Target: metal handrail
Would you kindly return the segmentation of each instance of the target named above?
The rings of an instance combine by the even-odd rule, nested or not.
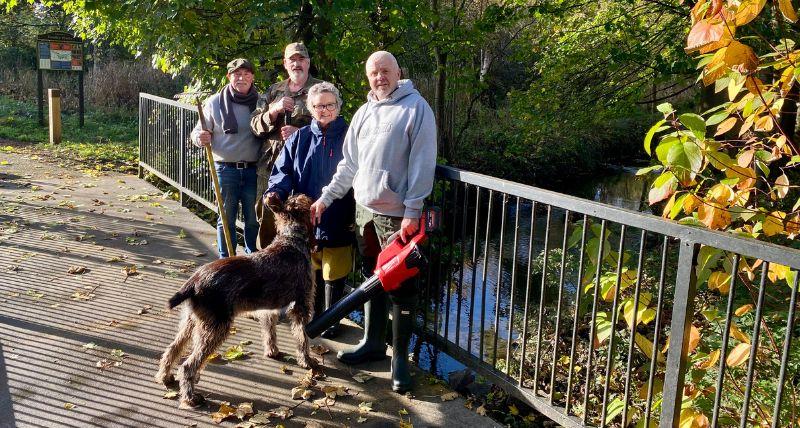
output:
[[[642,293],[646,254],[657,254],[646,245],[649,238],[660,243],[658,268],[649,273],[652,303],[658,295],[653,326],[649,326],[653,349],[648,361],[647,400],[639,404],[645,421],[654,421],[654,379],[662,374],[664,378],[659,425],[678,427],[688,360],[688,348],[697,294],[698,255],[704,245],[731,254],[734,267],[747,258],[763,260],[749,361],[740,423],[747,421],[756,366],[755,361],[761,323],[768,323],[761,312],[770,264],[786,265],[800,278],[800,250],[702,228],[684,225],[659,217],[599,203],[448,166],[436,166],[437,193],[427,203],[442,206],[442,218],[452,223],[432,239],[431,266],[420,279],[425,295],[416,334],[564,427],[585,427],[604,422],[613,395],[624,400],[622,413],[613,418],[625,417],[634,400],[631,396],[632,368],[636,323],[625,331],[614,329],[623,296],[620,288],[625,252],[637,249],[635,293],[627,293],[636,308]],[[189,197],[214,210],[206,178],[197,167],[200,151],[185,143],[198,117],[194,106],[142,93],[140,97],[140,171],[148,170],[178,189],[182,199]],[[731,275],[725,323],[711,426],[717,426],[721,408],[729,338],[734,290],[743,287],[741,278]],[[787,313],[786,328],[773,414],[773,427],[780,415],[795,319],[797,284],[795,280]],[[568,232],[575,227],[582,228],[574,303],[565,300],[566,277],[576,272],[566,272]],[[609,392],[609,380],[616,356],[614,344],[627,339],[626,362],[624,391]],[[605,354],[593,344],[600,312],[611,307],[611,334]],[[560,341],[569,341],[566,402],[555,393],[563,393],[563,375],[556,366]],[[618,234],[618,243],[601,241],[591,253],[586,231],[594,220],[602,236]],[[613,302],[597,298],[601,274],[614,275]],[[583,314],[578,307],[586,274],[595,289],[581,304],[589,306]],[[591,404],[592,380],[604,375],[604,389]],[[658,348],[669,334],[670,340],[665,363],[658,363]],[[558,286],[557,301],[550,307],[545,302],[545,292]],[[529,231],[521,231],[522,205],[530,214]],[[580,349],[588,355],[580,374],[574,370]],[[617,251],[614,264],[604,269],[605,251]],[[587,320],[590,324],[589,343],[578,332]],[[563,229],[553,228],[551,222],[563,211]],[[534,237],[544,233],[544,246],[539,255]],[[593,255],[597,261],[591,272],[584,272],[585,264]],[[534,259],[542,257],[541,273],[533,272]],[[552,284],[547,279],[548,268],[559,274]],[[547,261],[560,245],[560,261]],[[503,277],[511,253],[511,278]],[[504,243],[513,242],[513,251],[503,252]],[[531,376],[525,377],[525,364],[533,365]],[[486,273],[493,269],[498,273],[493,280]],[[508,341],[499,355],[500,339]],[[504,240],[505,232],[513,233],[513,240]],[[512,349],[512,341],[521,342],[520,349]],[[554,321],[551,334],[544,323]],[[493,250],[498,260],[490,265]],[[670,318],[669,329],[661,322]],[[525,359],[535,353],[532,364]],[[546,219],[544,228],[535,223]],[[506,209],[515,200],[515,210]],[[466,214],[474,206],[474,217]],[[518,368],[509,370],[518,359]],[[527,254],[519,249],[527,245]]]

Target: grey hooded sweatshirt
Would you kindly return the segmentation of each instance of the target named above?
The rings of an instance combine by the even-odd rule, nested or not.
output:
[[[397,88],[388,98],[378,101],[370,91],[368,102],[361,106],[353,117],[344,141],[344,157],[338,165],[337,170],[328,186],[324,187],[319,200],[328,207],[334,199],[342,198],[352,186],[356,202],[374,213],[396,217],[419,218],[424,200],[432,192],[437,153],[436,126],[433,112],[429,105],[414,87],[410,80],[400,80]]]

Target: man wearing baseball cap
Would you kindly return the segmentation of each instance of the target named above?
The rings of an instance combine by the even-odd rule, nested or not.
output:
[[[312,116],[306,105],[308,89],[321,81],[309,76],[310,58],[306,46],[302,42],[288,44],[284,49],[283,64],[289,78],[273,84],[267,90],[259,99],[257,108],[251,116],[250,125],[253,134],[257,137],[265,140],[262,144],[257,171],[258,178],[256,210],[259,219],[258,246],[262,248],[269,244],[275,234],[274,220],[269,210],[264,210],[263,193],[267,190],[269,178],[275,161],[282,150],[285,140],[300,128],[311,124]]]
[[[251,113],[255,110],[258,99],[258,93],[253,85],[254,75],[254,67],[248,59],[239,58],[228,62],[226,78],[230,81],[220,92],[211,96],[204,104],[205,130],[199,121],[191,133],[191,141],[198,146],[211,146],[225,212],[230,231],[230,236],[235,237],[235,222],[240,202],[243,210],[245,253],[255,252],[258,227],[254,206],[257,197],[256,188],[256,165],[260,146],[259,141],[250,131],[249,121]],[[220,259],[231,255],[224,244],[223,219],[219,218],[217,224],[218,248]],[[236,243],[234,239],[234,252]]]

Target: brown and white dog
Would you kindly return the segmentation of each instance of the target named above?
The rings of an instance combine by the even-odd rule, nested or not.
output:
[[[309,354],[309,339],[303,328],[313,316],[313,306],[315,289],[310,257],[313,233],[309,210],[312,200],[304,195],[293,195],[284,204],[274,200],[268,202],[275,215],[278,235],[268,247],[253,254],[225,258],[201,266],[169,301],[168,306],[171,310],[186,300],[176,337],[163,354],[155,381],[168,385],[176,381],[170,372],[188,344],[192,342],[191,353],[179,368],[177,373],[180,390],[181,407],[198,407],[203,401],[203,397],[195,392],[194,387],[208,358],[227,338],[235,317],[243,312],[262,311],[259,317],[266,357],[276,358],[279,353],[275,336],[279,309],[292,305],[287,313],[297,344],[297,363],[304,368],[316,366],[317,362]]]

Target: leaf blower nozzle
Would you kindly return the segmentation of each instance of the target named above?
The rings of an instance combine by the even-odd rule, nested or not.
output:
[[[435,228],[438,217],[433,209],[428,209],[423,215],[418,233],[406,243],[402,243],[400,239],[393,239],[378,256],[374,275],[367,279],[356,289],[314,319],[306,326],[305,331],[310,338],[315,338],[328,328],[339,322],[344,317],[374,297],[384,292],[389,292],[399,289],[405,281],[416,276],[428,262],[419,247],[427,238],[426,233]]]

